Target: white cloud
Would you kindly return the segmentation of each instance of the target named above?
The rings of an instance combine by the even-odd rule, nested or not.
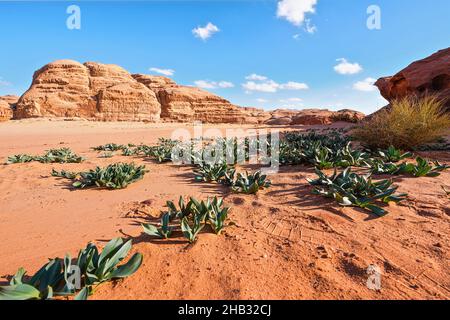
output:
[[[300,26],[305,20],[305,15],[308,13],[315,13],[315,6],[318,0],[282,0],[278,2],[277,11],[277,17],[286,19],[288,21],[297,26]]]
[[[252,74],[248,76],[244,79],[255,81],[260,81],[267,80],[268,78],[264,76],[256,74]]]
[[[261,103],[266,103],[269,101],[267,99],[259,98],[255,100],[258,102]]]
[[[309,86],[307,84],[303,83],[293,82],[294,81],[290,81],[288,82],[280,85],[280,89],[285,90],[305,90],[309,89]]]
[[[200,88],[205,89],[209,89],[226,88],[230,88],[234,87],[234,84],[230,82],[226,81],[218,81],[220,82],[205,80],[196,80],[198,81],[194,81],[195,85]]]
[[[364,79],[366,80],[356,82],[353,86],[354,89],[359,91],[368,92],[376,91],[377,89],[377,87],[373,85],[376,81],[376,79],[370,77],[368,78]]]
[[[253,91],[270,93],[274,93],[280,90],[304,90],[309,89],[308,84],[290,81],[286,83],[281,84],[274,81],[266,77],[253,74],[253,75],[246,77],[247,80],[254,79],[254,81],[248,81],[241,86],[247,91],[245,92],[249,93]]]
[[[153,67],[149,69],[150,71],[154,72],[167,76],[173,76],[175,72],[175,70],[171,69],[164,69]]]
[[[206,26],[202,27],[198,26],[198,27],[193,29],[192,31],[195,36],[205,41],[206,40],[212,36],[215,33],[219,32],[220,30],[218,27],[210,22],[208,22]]]
[[[303,100],[304,99],[293,97],[295,98],[292,98],[278,100],[282,103],[297,102],[302,102]]]
[[[318,31],[316,26],[312,24],[310,19],[306,19],[305,22],[305,28],[304,28],[307,33],[313,34]]]
[[[363,70],[362,66],[358,63],[352,63],[348,62],[346,58],[340,58],[342,59],[337,59],[338,62],[341,62],[335,66],[334,65],[334,69],[337,73],[345,75],[350,75],[359,73]]]
[[[244,89],[248,92],[254,91],[272,93],[278,92],[277,91],[280,85],[274,81],[272,80],[267,80],[263,82],[248,81],[242,85]]]
[[[300,39],[300,34],[295,34],[291,37],[294,37],[292,38],[296,40]]]

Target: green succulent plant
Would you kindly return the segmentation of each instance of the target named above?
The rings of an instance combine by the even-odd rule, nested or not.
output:
[[[319,178],[315,180],[307,179],[310,184],[315,186],[313,193],[319,195],[335,199],[341,206],[354,206],[369,210],[378,216],[386,215],[386,211],[376,204],[378,202],[386,203],[393,202],[398,202],[404,200],[407,194],[396,194],[397,187],[392,187],[392,180],[384,180],[373,182],[370,175],[359,175],[352,172],[349,167],[342,172],[338,174],[336,170],[333,175],[329,177],[321,171],[316,168],[316,173]]]
[[[183,233],[184,237],[188,239],[189,243],[194,243],[197,239],[199,232],[203,229],[205,225],[202,220],[202,217],[199,215],[195,215],[191,222],[190,223],[187,217],[186,217],[181,220],[181,229]]]
[[[24,163],[33,161],[37,161],[43,163],[80,163],[86,159],[74,153],[71,149],[67,148],[61,148],[59,149],[51,149],[47,151],[44,155],[40,156],[33,156],[25,154],[20,154],[8,157],[6,164],[20,163]]]
[[[34,156],[33,156],[26,154],[16,154],[18,155],[9,156],[7,160],[6,164],[25,163],[29,162],[34,161]]]
[[[74,180],[79,174],[75,172],[65,171],[66,170],[57,171],[54,169],[52,169],[52,171],[51,175],[55,177],[57,177],[69,179]]]
[[[40,162],[43,163],[80,163],[86,159],[74,153],[71,149],[67,148],[61,148],[59,149],[51,149],[47,151],[46,152],[43,156],[39,156],[35,157],[35,160]]]
[[[371,169],[372,173],[379,174],[387,174],[394,175],[407,174],[411,175],[415,177],[434,177],[439,176],[441,172],[449,168],[450,166],[440,164],[438,161],[431,163],[420,157],[416,157],[416,164],[410,163],[405,163],[398,164],[392,163],[385,163],[381,160],[376,159],[369,161],[369,165]]]
[[[426,160],[420,157],[416,157],[416,164],[409,163],[405,163],[401,165],[399,169],[401,173],[407,173],[412,175],[416,177],[434,177],[439,176],[441,172],[449,168],[450,166],[441,164],[437,161],[430,163]]]
[[[135,253],[126,264],[119,265],[126,257],[131,248],[131,240],[125,243],[121,238],[110,240],[101,253],[94,244],[89,244],[85,249],[80,251],[74,265],[69,254],[63,259],[58,258],[52,259],[37,271],[34,275],[29,278],[25,279],[26,271],[21,267],[12,278],[8,286],[0,286],[0,300],[19,300],[42,299],[51,299],[57,296],[67,296],[76,295],[75,300],[85,300],[93,291],[93,286],[111,280],[128,277],[138,270],[142,262],[142,255],[139,253]],[[76,288],[70,282],[70,278],[75,265],[80,271],[80,284],[84,287],[77,293],[80,288]]]
[[[122,150],[128,147],[125,145],[113,143],[109,143],[95,147],[92,148],[93,150],[98,151],[107,151],[112,152]]]
[[[255,194],[260,190],[271,186],[271,182],[267,178],[267,176],[262,174],[261,171],[257,171],[253,173],[246,172],[245,174],[239,173],[238,172],[237,177],[232,186],[232,191],[236,193]]]
[[[81,272],[84,276],[84,286],[89,288],[89,293],[92,292],[92,286],[116,279],[125,278],[133,274],[138,270],[142,263],[143,257],[141,253],[135,253],[125,264],[119,265],[127,256],[132,247],[132,240],[125,242],[120,238],[115,238],[108,242],[101,252],[99,250],[95,245],[91,243],[86,246],[86,248],[80,251],[76,260],[76,265],[80,268]]]
[[[165,239],[169,238],[172,233],[173,227],[170,226],[170,220],[171,222],[170,213],[166,213],[162,215],[160,227],[150,224],[142,224],[145,233],[151,236],[161,238],[165,238]]]
[[[403,152],[391,145],[388,149],[384,150],[379,150],[377,155],[384,161],[387,162],[394,162],[392,163],[398,162],[407,158],[410,158],[414,155],[410,152]]]
[[[125,188],[130,184],[142,179],[147,171],[144,166],[137,166],[133,163],[117,163],[109,165],[105,168],[98,167],[94,170],[91,170],[87,172],[81,172],[79,180],[75,181],[72,185],[76,188],[84,188],[94,186],[102,188],[117,189]]]
[[[194,169],[195,176],[195,180],[197,181],[212,182],[219,182],[224,178],[226,173],[228,169],[228,165],[226,163],[210,164],[205,163],[201,163],[198,167],[199,168]]]
[[[225,226],[225,220],[227,219],[229,210],[231,208],[225,207],[223,207],[223,200],[224,199],[215,197],[212,201],[210,205],[210,209],[208,211],[207,218],[209,222],[209,223],[216,234],[220,234],[224,228]]]

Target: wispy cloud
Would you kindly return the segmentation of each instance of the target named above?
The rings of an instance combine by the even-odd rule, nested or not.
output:
[[[171,69],[164,69],[153,67],[149,69],[150,71],[161,74],[167,76],[173,76],[175,72],[175,70]]]
[[[214,34],[220,31],[220,29],[215,25],[210,22],[208,22],[204,27],[198,26],[199,27],[193,29],[192,32],[195,36],[196,37],[200,38],[205,41],[209,38]]]
[[[268,78],[265,76],[260,75],[256,74],[252,74],[245,77],[246,80],[259,81],[267,80]]]
[[[359,82],[354,83],[353,88],[356,90],[365,92],[369,92],[376,91],[377,89],[377,88],[374,84],[376,81],[376,79],[369,77],[362,81],[357,81]]]
[[[241,85],[246,91],[248,93],[255,91],[257,92],[274,93],[280,90],[305,90],[310,88],[306,83],[302,83],[291,81],[284,83],[279,83],[275,81],[268,78],[268,77],[255,74],[252,74],[246,77],[247,82]]]
[[[266,103],[269,101],[267,99],[259,98],[255,100],[258,102],[261,103]]]
[[[362,66],[358,63],[352,63],[348,61],[344,58],[341,58],[336,60],[340,63],[335,66],[334,65],[334,70],[338,73],[344,75],[350,75],[359,73],[363,70]]]
[[[312,23],[310,19],[306,19],[305,22],[305,28],[304,28],[307,33],[314,34],[316,31],[317,33],[317,27],[314,25]]]
[[[234,84],[228,81],[218,81],[220,82],[205,80],[198,80],[193,83],[198,87],[204,89],[209,89],[226,88],[230,88],[234,87]]]
[[[305,20],[306,13],[314,13],[316,4],[318,0],[279,0],[277,7],[277,17],[285,19],[296,26],[301,26]]]

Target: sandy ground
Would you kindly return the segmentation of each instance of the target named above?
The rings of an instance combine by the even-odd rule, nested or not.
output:
[[[92,299],[450,299],[449,252],[450,201],[441,188],[442,184],[450,187],[450,171],[437,178],[394,178],[401,191],[410,193],[408,201],[389,207],[390,214],[378,219],[366,212],[352,208],[343,208],[312,194],[305,178],[315,176],[310,168],[299,166],[282,168],[278,174],[271,176],[273,187],[254,195],[235,195],[218,185],[193,182],[191,168],[165,164],[156,164],[148,160],[118,156],[104,160],[89,148],[106,143],[155,143],[158,137],[169,137],[175,128],[190,126],[173,124],[111,123],[24,120],[0,123],[0,159],[19,153],[39,154],[50,148],[68,147],[89,159],[81,164],[30,164],[0,165],[0,281],[4,281],[21,266],[32,273],[49,259],[70,252],[73,256],[91,240],[102,246],[109,239],[119,236],[133,239],[135,251],[143,252],[144,263],[137,273],[126,280],[98,287]],[[221,195],[232,208],[229,218],[235,223],[220,236],[208,233],[201,234],[197,243],[190,247],[180,236],[166,241],[154,240],[143,234],[139,223],[157,220],[167,200],[177,200],[180,195],[203,199],[208,196]],[[67,182],[50,176],[51,168],[76,171],[119,161],[142,163],[150,170],[143,179],[123,190],[72,190]],[[377,265],[381,271],[381,291],[367,289],[368,265]],[[427,154],[450,164],[450,154],[442,152]]]

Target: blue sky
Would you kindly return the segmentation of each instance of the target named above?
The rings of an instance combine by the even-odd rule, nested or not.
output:
[[[33,72],[48,62],[59,59],[73,59],[81,62],[90,61],[118,64],[133,73],[173,73],[172,78],[180,84],[200,86],[220,95],[239,105],[262,107],[266,109],[319,107],[333,109],[350,108],[370,113],[386,103],[371,85],[374,79],[395,73],[413,61],[427,56],[450,45],[450,0],[271,0],[247,1],[139,1],[129,2],[107,1],[98,2],[86,1],[8,2],[0,1],[0,31],[2,47],[0,51],[0,94],[21,94],[29,87]],[[66,25],[68,5],[77,4],[81,11],[81,29],[69,30]],[[381,9],[381,30],[367,29],[367,8],[375,3]]]

